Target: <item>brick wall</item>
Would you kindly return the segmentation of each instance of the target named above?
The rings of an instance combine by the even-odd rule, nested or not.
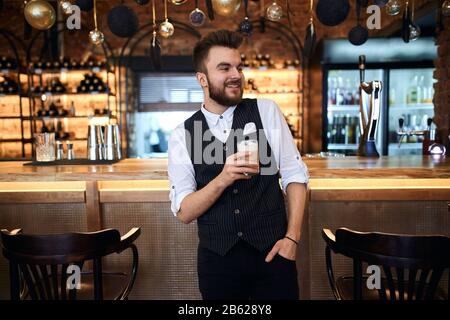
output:
[[[322,72],[319,64],[311,64],[309,73],[304,84],[307,94],[304,98],[304,107],[307,115],[304,132],[308,139],[303,152],[316,152],[321,150],[322,114]],[[242,48],[244,52],[253,53],[269,53],[276,60],[295,59],[294,53],[287,41],[276,32],[270,30],[261,35],[256,29],[254,35],[248,39]],[[85,57],[92,54],[103,54],[100,50],[88,42],[88,33],[93,27],[93,12],[82,14],[82,21],[86,26],[86,30],[64,33],[64,55],[75,58]],[[23,18],[20,6],[24,1],[5,0],[4,10],[0,14],[0,28],[6,28],[22,38],[23,30]],[[195,37],[181,30],[176,30],[174,36],[169,39],[162,39],[162,55],[190,55],[196,41]],[[356,16],[354,8],[355,1],[351,0],[352,8],[348,17],[343,23],[335,27],[325,27],[316,20],[317,41],[328,38],[345,38],[350,30],[356,23]],[[120,1],[104,0],[98,0],[98,15],[99,27],[104,33],[114,52],[118,54],[125,40],[117,37],[110,33],[107,26],[107,13],[109,9],[120,3]],[[306,26],[309,20],[309,0],[291,0],[290,4],[293,14],[293,31],[303,43]],[[221,28],[235,29],[243,17],[243,7],[240,12],[232,18],[226,18],[216,15],[216,20],[212,22],[207,21],[203,27],[196,29],[203,35],[213,30]],[[189,1],[185,4],[180,6],[169,5],[169,17],[181,22],[188,23],[188,15],[194,8],[194,1]],[[139,16],[139,21],[141,26],[151,21],[151,5],[139,6],[132,0],[128,0],[124,3],[133,8]],[[146,37],[140,42],[135,51],[134,55],[147,55],[150,44],[150,38]],[[249,0],[249,12],[252,20],[258,20],[260,5],[259,1]],[[382,29],[388,28],[399,20],[400,16],[393,17],[389,16],[382,9]],[[444,106],[448,107],[448,99],[446,104],[437,102],[436,113],[441,127],[445,121]],[[163,19],[164,12],[163,0],[156,0],[157,6],[157,19]],[[416,0],[416,9],[426,6],[432,0]],[[7,51],[4,40],[0,38],[0,55]],[[41,42],[37,41],[31,56],[36,56]],[[201,9],[206,12],[204,1],[199,1]],[[377,30],[372,30],[368,33],[372,36],[377,34]],[[439,80],[443,79],[443,72],[439,72]],[[441,58],[437,62],[442,64],[445,59]],[[265,0],[266,8],[271,0]],[[278,1],[283,7],[285,1]],[[281,21],[287,25],[287,18]],[[320,57],[316,57],[315,61],[320,61]],[[447,23],[447,38],[448,40],[448,21]],[[446,127],[448,131],[448,115]],[[438,92],[443,92],[441,89],[437,88]],[[447,50],[443,54],[448,55]],[[442,101],[442,97],[436,100]]]
[[[450,34],[450,18],[448,17],[443,19],[444,28],[437,37],[436,42],[438,46],[438,56],[435,62],[436,69],[434,73],[434,77],[437,81],[434,86],[435,90],[434,100],[433,100],[435,108],[435,115],[434,120],[437,126],[438,136],[441,142],[448,146],[449,142],[450,110]]]

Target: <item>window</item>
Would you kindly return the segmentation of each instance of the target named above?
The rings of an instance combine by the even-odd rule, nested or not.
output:
[[[195,77],[192,73],[145,73],[138,76],[139,90],[139,104],[138,111],[129,115],[129,157],[146,158],[154,158],[167,157],[168,140],[175,127],[183,122],[199,109],[203,99],[203,92]]]
[[[178,109],[189,108],[192,104],[196,106],[203,101],[203,92],[194,75],[190,73],[171,73],[153,74],[142,74],[139,83],[140,87],[139,106],[139,110],[144,111],[150,110],[153,111],[157,108],[162,108],[166,107],[172,109]]]

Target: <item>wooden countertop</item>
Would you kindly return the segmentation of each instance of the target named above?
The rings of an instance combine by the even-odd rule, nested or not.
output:
[[[396,156],[394,157],[382,157],[377,159],[354,157],[348,157],[341,159],[317,159],[303,158],[310,172],[310,179],[450,179],[450,157],[436,159],[426,156]],[[134,180],[167,180],[167,159],[125,159],[113,165],[75,165],[53,166],[23,166],[24,162],[0,162],[0,182],[87,181]]]

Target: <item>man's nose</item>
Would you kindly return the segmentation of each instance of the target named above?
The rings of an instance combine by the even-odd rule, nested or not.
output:
[[[241,79],[241,74],[238,68],[231,68],[230,71],[232,78],[238,80],[236,79]]]

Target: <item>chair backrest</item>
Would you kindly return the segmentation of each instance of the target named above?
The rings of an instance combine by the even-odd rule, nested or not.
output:
[[[23,234],[21,229],[17,229],[10,232],[6,230],[1,230],[3,255],[9,260],[10,266],[11,299],[18,300],[25,289],[32,300],[54,300],[77,299],[76,287],[68,285],[67,281],[71,274],[72,265],[76,265],[81,270],[85,261],[93,260],[94,299],[98,300],[103,299],[102,270],[102,257],[131,248],[133,252],[133,265],[128,284],[116,298],[123,299],[127,297],[134,283],[137,271],[138,257],[137,247],[133,244],[140,234],[140,228],[134,228],[122,237],[116,229],[107,229],[95,232],[40,235]]]
[[[369,265],[378,265],[382,271],[383,275],[378,292],[380,299],[401,300],[411,300],[434,299],[439,282],[445,270],[450,268],[450,238],[439,235],[414,235],[392,234],[376,232],[359,232],[344,228],[338,228],[335,237],[329,229],[323,229],[322,234],[327,244],[326,253],[328,275],[333,292],[337,295],[331,261],[330,249],[336,253],[342,254],[353,259],[353,272],[354,282],[353,295],[354,299],[362,299],[363,276],[362,267],[363,262]],[[447,286],[450,292],[450,279]]]

